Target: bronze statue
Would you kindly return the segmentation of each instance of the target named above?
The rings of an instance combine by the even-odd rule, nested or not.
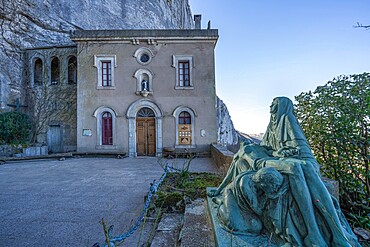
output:
[[[236,154],[225,178],[217,189],[208,194],[219,204],[218,215],[220,221],[230,232],[234,231],[233,227],[240,226],[239,234],[259,234],[262,228],[272,233],[279,244],[286,244],[296,246],[360,246],[355,236],[340,209],[339,204],[335,198],[330,195],[320,177],[319,166],[312,152],[301,128],[294,114],[292,101],[285,97],[278,97],[273,100],[270,108],[271,118],[266,132],[260,145],[245,142],[241,144],[240,150]],[[261,195],[266,194],[266,190],[272,190],[268,186],[257,184],[262,182],[255,179],[252,189],[239,190],[239,193],[230,193],[237,190],[233,187],[245,188],[249,187],[239,183],[249,179],[241,179],[252,171],[258,171],[264,169],[269,166],[271,175],[276,169],[282,176],[284,182],[271,182],[270,186],[275,186],[274,192],[278,197],[266,196],[259,198],[258,208],[246,209],[240,202],[254,194]],[[251,229],[253,224],[233,222],[236,218],[240,219],[239,214],[248,220],[255,219],[255,228]],[[234,197],[236,203],[230,203],[230,197]],[[235,209],[226,209],[230,205]]]

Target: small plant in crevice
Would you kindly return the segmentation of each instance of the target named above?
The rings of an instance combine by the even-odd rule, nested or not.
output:
[[[174,212],[183,213],[185,208],[185,204],[192,200],[199,198],[206,198],[206,188],[218,186],[222,182],[222,177],[216,174],[202,173],[193,173],[189,172],[184,175],[175,172],[173,173],[169,173],[157,192],[157,198],[155,201],[155,206],[163,205],[162,207],[165,211],[170,213]]]

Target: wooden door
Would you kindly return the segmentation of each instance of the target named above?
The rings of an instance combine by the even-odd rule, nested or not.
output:
[[[47,138],[48,136],[48,147],[50,152],[53,153],[57,153],[62,152],[62,142],[61,129],[60,125],[50,125],[49,128]]]
[[[155,156],[156,152],[156,146],[155,119],[151,117],[152,118],[137,118],[136,123],[136,132],[137,154],[139,156]]]

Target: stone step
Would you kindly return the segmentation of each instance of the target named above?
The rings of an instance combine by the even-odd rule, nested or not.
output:
[[[170,214],[166,213],[162,215],[162,217],[160,223],[158,224],[157,231],[152,241],[151,246],[152,247],[159,247],[178,246],[178,239],[179,235],[183,222],[183,215],[181,214],[176,214],[172,213]]]
[[[180,247],[191,247],[198,246],[211,247],[215,246],[213,231],[211,227],[210,217],[207,208],[207,203],[205,199],[196,199],[191,203],[186,205],[184,216],[184,223],[182,229],[180,233],[179,239],[181,243]]]

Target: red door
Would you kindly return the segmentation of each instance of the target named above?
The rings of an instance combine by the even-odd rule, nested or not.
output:
[[[104,112],[102,116],[102,145],[113,145],[113,138],[112,121],[112,115],[108,112]]]

